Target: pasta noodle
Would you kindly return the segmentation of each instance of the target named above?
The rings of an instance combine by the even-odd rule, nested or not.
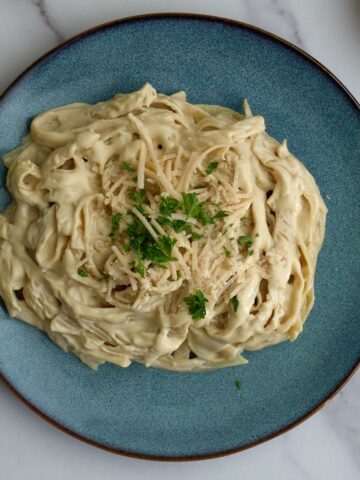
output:
[[[297,338],[314,301],[313,283],[317,258],[324,237],[326,209],[314,179],[301,162],[290,153],[285,142],[281,144],[266,134],[263,116],[253,116],[248,104],[244,104],[245,115],[220,106],[189,104],[183,91],[170,96],[157,93],[149,83],[132,94],[119,94],[110,100],[93,105],[78,103],[56,108],[40,114],[32,121],[30,133],[19,147],[3,158],[8,169],[7,186],[13,198],[12,203],[0,216],[0,293],[11,315],[41,329],[64,350],[72,352],[93,369],[105,361],[126,367],[133,361],[160,368],[182,371],[210,369],[246,363],[242,353]]]

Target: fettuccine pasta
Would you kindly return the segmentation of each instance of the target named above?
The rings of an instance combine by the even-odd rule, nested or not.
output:
[[[184,91],[168,96],[158,93],[147,83],[142,89],[130,94],[119,94],[108,101],[93,105],[75,103],[41,113],[32,122],[30,132],[20,147],[5,156],[4,163],[8,168],[7,185],[13,200],[0,217],[0,292],[10,314],[42,330],[60,347],[73,353],[92,368],[106,361],[126,368],[133,361],[160,368],[182,371],[211,369],[246,363],[242,353],[297,338],[314,301],[313,283],[317,258],[324,236],[326,208],[313,178],[301,162],[290,153],[285,142],[281,144],[265,133],[264,117],[254,115],[245,101],[243,115],[221,106],[188,104]]]

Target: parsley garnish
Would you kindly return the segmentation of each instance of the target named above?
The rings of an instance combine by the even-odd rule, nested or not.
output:
[[[190,314],[194,320],[200,320],[206,317],[206,302],[208,301],[200,289],[197,289],[194,295],[186,297],[183,299],[188,306],[189,315]]]
[[[247,250],[250,255],[254,254],[253,253],[252,247],[253,245],[253,240],[251,236],[247,235],[248,236],[240,236],[238,239],[238,241],[239,245],[244,246]]]
[[[206,169],[206,174],[209,175],[218,167],[218,162],[216,161],[212,161],[214,162],[210,162]]]
[[[227,217],[228,215],[228,213],[224,211],[218,211],[214,216],[213,218],[215,219]]]
[[[176,242],[176,239],[171,239],[168,235],[164,235],[159,237],[157,243],[148,243],[146,251],[146,258],[154,262],[158,266],[162,266],[163,263],[174,260],[176,259],[171,256],[172,252],[172,249]]]
[[[199,200],[196,193],[184,193],[183,191],[182,195],[183,199],[183,204],[184,210],[188,217],[192,217],[196,218],[199,213],[200,209],[201,209]]]
[[[135,268],[136,272],[140,274],[142,278],[145,278],[145,266],[143,262],[141,261],[135,265]]]
[[[126,171],[131,173],[135,172],[135,170],[128,162],[124,161],[122,164],[122,169]]]
[[[99,281],[106,280],[107,280],[111,278],[112,277],[108,274],[104,274],[96,279]]]
[[[120,223],[122,219],[122,214],[120,213],[115,213],[117,214],[113,215],[111,222],[111,231],[109,235],[109,237],[113,240],[111,241],[116,241],[118,238],[118,233]]]
[[[159,209],[161,214],[165,216],[169,216],[170,215],[180,208],[181,208],[181,203],[175,199],[174,199],[170,197],[162,197],[160,207]]]
[[[136,175],[132,177],[131,179],[135,184],[137,182],[138,178]]]
[[[206,186],[206,184],[198,184],[193,187],[194,189],[198,189],[205,188]]]
[[[158,216],[157,219],[156,219],[159,224],[165,226],[163,225],[172,226],[173,224],[173,223],[170,218],[169,218],[165,216]]]
[[[236,387],[239,391],[241,388],[241,381],[240,379],[236,379],[235,382]]]
[[[179,233],[183,231],[186,233],[191,235],[192,239],[197,240],[203,237],[199,234],[192,229],[192,228],[186,221],[182,220],[176,220],[172,222],[172,226],[175,231],[175,232]]]
[[[135,203],[136,208],[142,213],[143,213],[143,209],[142,206],[144,202],[145,198],[145,190],[143,189],[139,190],[134,188],[129,191],[129,196]]]
[[[246,216],[242,216],[240,219],[240,221],[244,222],[248,220],[248,217]]]
[[[224,246],[223,249],[224,247],[225,254],[227,258],[230,258],[232,256],[230,251]]]
[[[81,268],[78,268],[77,273],[80,277],[86,277],[88,276],[88,272],[85,270]]]
[[[235,313],[237,312],[239,304],[239,299],[238,301],[237,296],[235,296],[231,298],[230,301],[231,304]]]

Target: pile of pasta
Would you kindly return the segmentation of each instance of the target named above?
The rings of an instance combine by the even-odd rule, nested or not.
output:
[[[326,209],[314,179],[301,162],[290,153],[285,142],[281,144],[266,134],[263,116],[254,116],[245,101],[243,114],[216,105],[195,105],[188,103],[184,91],[168,96],[157,92],[149,83],[136,92],[116,95],[108,101],[92,105],[77,103],[55,108],[39,115],[32,121],[30,132],[20,147],[5,156],[4,163],[8,168],[7,185],[13,200],[0,217],[0,293],[10,314],[42,330],[64,350],[72,352],[92,368],[106,361],[126,368],[133,361],[160,368],[183,371],[217,368],[246,363],[242,353],[297,338],[314,301],[314,276],[317,257],[324,238]]]

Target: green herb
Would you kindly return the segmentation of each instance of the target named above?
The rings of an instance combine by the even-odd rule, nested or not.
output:
[[[179,233],[183,231],[188,234],[190,234],[193,240],[198,240],[202,238],[202,235],[199,234],[192,229],[192,228],[186,221],[182,220],[176,220],[172,222],[170,223],[175,231],[175,232]]]
[[[135,183],[137,182],[138,178],[137,176],[133,176],[131,180]]]
[[[80,267],[77,271],[77,274],[81,277],[88,277],[88,272],[85,270],[81,268]]]
[[[105,274],[97,278],[98,281],[107,280],[111,278],[112,277],[108,274]]]
[[[122,214],[120,213],[115,213],[117,214],[113,215],[111,222],[111,231],[109,235],[109,237],[113,240],[111,241],[115,241],[118,239],[119,227],[120,223],[122,219]]]
[[[196,218],[204,225],[214,224],[214,221],[212,217],[205,211],[201,209],[200,210],[197,215]]]
[[[135,268],[136,272],[140,274],[142,278],[145,278],[145,266],[143,262],[141,261],[135,265]]]
[[[218,167],[218,162],[216,161],[212,161],[214,162],[210,162],[206,169],[206,174],[209,175]]]
[[[240,379],[236,379],[235,382],[236,387],[239,391],[241,388],[241,381]]]
[[[171,239],[168,235],[164,235],[159,237],[157,243],[148,243],[146,251],[146,258],[154,262],[156,266],[160,266],[164,263],[171,261],[176,259],[172,257],[172,249],[176,242],[176,239]]]
[[[259,237],[259,233],[256,233],[255,237]]]
[[[143,189],[139,190],[134,188],[129,191],[129,196],[135,203],[136,208],[142,213],[143,213],[143,209],[142,206],[144,202],[145,198],[145,190]]]
[[[248,217],[246,216],[242,216],[240,219],[240,221],[244,222],[248,220]]]
[[[237,296],[235,296],[231,298],[230,301],[231,304],[235,313],[237,312],[239,304],[239,299],[238,301]]]
[[[169,218],[165,216],[158,216],[156,220],[160,225],[164,226],[166,225],[171,227],[173,224],[173,223],[170,218]]]
[[[189,315],[190,314],[194,320],[200,320],[206,317],[206,305],[207,300],[201,290],[197,289],[194,295],[186,297],[183,299],[188,306]]]
[[[227,258],[230,258],[232,256],[230,251],[224,246],[223,249],[224,247],[225,254]]]
[[[174,199],[170,197],[162,197],[161,202],[159,209],[161,214],[167,216],[171,215],[173,213],[180,208],[181,208],[181,203],[175,199]]]
[[[201,209],[199,200],[196,193],[184,193],[183,191],[182,195],[183,199],[183,207],[185,212],[188,217],[192,217],[196,218],[199,213],[200,209]]]
[[[214,216],[213,218],[215,219],[227,217],[228,215],[228,213],[224,211],[218,211]]]
[[[128,162],[124,161],[122,164],[122,169],[128,172],[132,172],[131,173],[135,172],[135,170]]]
[[[250,255],[254,254],[253,253],[252,247],[253,245],[253,240],[251,236],[247,235],[248,236],[240,236],[238,239],[238,241],[239,245],[244,246],[247,250]]]
[[[193,187],[195,189],[197,189],[206,188],[206,184],[198,184]]]

